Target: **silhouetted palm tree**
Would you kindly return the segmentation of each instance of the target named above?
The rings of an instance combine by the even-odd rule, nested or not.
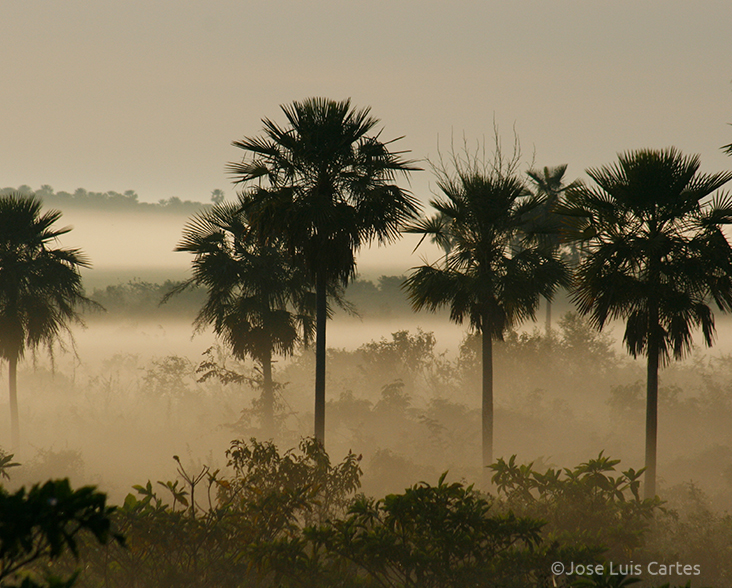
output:
[[[721,227],[732,222],[732,201],[728,196],[718,195],[710,201],[702,201],[732,178],[732,173],[701,174],[699,156],[685,156],[673,148],[663,150],[640,150],[621,154],[615,164],[586,172],[597,185],[572,188],[567,197],[567,203],[561,211],[577,221],[577,236],[586,239],[586,256],[579,266],[573,288],[573,298],[582,314],[589,315],[593,324],[601,330],[611,319],[625,320],[624,342],[632,356],[647,356],[647,403],[645,497],[655,497],[658,375],[659,367],[673,357],[679,360],[689,351],[692,341],[692,329],[700,327],[706,344],[711,346],[715,331],[713,314],[709,304],[712,299],[723,312],[732,309],[732,251]]]
[[[395,184],[396,176],[418,169],[402,157],[403,152],[390,152],[388,143],[368,134],[378,123],[369,110],[352,108],[349,100],[338,102],[322,98],[311,98],[281,108],[289,124],[282,127],[268,119],[264,119],[264,136],[237,141],[233,144],[246,152],[243,161],[228,165],[234,180],[245,187],[240,195],[244,210],[261,235],[283,239],[291,253],[298,258],[315,284],[316,298],[315,436],[322,442],[324,438],[327,293],[335,285],[345,285],[354,276],[356,267],[355,254],[364,245],[375,239],[381,244],[396,240],[403,222],[416,216],[420,205],[412,195]]]
[[[50,247],[53,241],[70,231],[70,227],[54,228],[54,224],[61,216],[60,211],[41,212],[42,203],[32,195],[11,194],[0,197],[0,357],[8,361],[12,445],[18,448],[20,441],[17,393],[17,365],[27,349],[34,350],[43,344],[50,350],[72,321],[81,322],[76,307],[84,303],[93,304],[83,294],[80,270],[91,265],[78,249],[62,249]]]
[[[553,216],[557,207],[560,203],[567,190],[575,186],[576,181],[566,185],[564,177],[568,166],[563,164],[555,167],[543,167],[541,171],[532,169],[527,172],[533,188],[533,192],[544,197],[544,201],[538,208],[538,220],[542,223],[549,225],[549,230],[544,237],[555,250],[559,250],[561,245],[560,227]],[[548,336],[551,330],[552,316],[552,301],[546,299],[546,330]]]
[[[502,340],[506,330],[534,316],[541,297],[551,299],[559,285],[568,285],[568,272],[565,264],[556,257],[550,247],[541,247],[525,231],[529,228],[537,229],[536,213],[546,197],[532,194],[510,168],[504,171],[499,167],[486,168],[474,161],[455,162],[455,171],[438,170],[438,186],[442,194],[431,202],[438,215],[410,225],[405,231],[430,237],[447,252],[441,263],[414,268],[404,285],[415,310],[426,308],[433,311],[443,306],[450,306],[450,319],[460,324],[467,318],[471,327],[482,334],[482,455],[484,467],[493,462],[493,385],[492,340]]]
[[[272,240],[265,244],[256,237],[246,216],[237,204],[222,203],[194,216],[184,228],[182,240],[175,250],[194,254],[193,276],[167,295],[165,299],[193,285],[199,285],[207,288],[207,298],[194,323],[200,329],[212,324],[215,333],[223,340],[237,358],[251,357],[260,365],[262,373],[262,392],[263,428],[268,436],[274,434],[274,383],[272,375],[272,354],[291,354],[299,341],[309,342],[313,329],[312,298],[306,274],[293,261],[291,257],[284,249],[281,241]]]

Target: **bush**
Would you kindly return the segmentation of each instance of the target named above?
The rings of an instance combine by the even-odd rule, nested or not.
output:
[[[517,466],[514,455],[507,462],[501,459],[489,467],[495,472],[492,479],[504,504],[504,508],[529,516],[537,517],[547,521],[545,536],[548,541],[558,541],[563,545],[586,549],[597,556],[603,553],[611,560],[632,559],[644,542],[644,536],[650,527],[654,515],[661,503],[658,499],[641,499],[639,495],[640,480],[643,470],[628,469],[616,476],[612,475],[620,460],[612,460],[601,453],[598,457],[571,469],[557,470],[550,468],[543,473],[533,470],[533,463]]]
[[[11,494],[0,486],[0,581],[5,587],[8,580],[19,581],[22,588],[32,588],[46,585],[50,588],[61,588],[73,585],[78,572],[70,574],[64,579],[54,576],[47,576],[44,585],[39,578],[47,563],[59,559],[66,550],[76,559],[80,558],[79,542],[88,534],[99,543],[106,544],[112,539],[119,545],[123,545],[123,536],[111,531],[111,517],[115,507],[106,507],[106,496],[89,486],[72,491],[68,479],[47,481],[43,484],[37,484],[27,491],[24,487]]]

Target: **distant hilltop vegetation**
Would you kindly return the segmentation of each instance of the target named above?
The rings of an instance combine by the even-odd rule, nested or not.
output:
[[[157,203],[139,202],[137,193],[132,190],[128,190],[123,193],[113,191],[103,192],[89,192],[80,187],[73,193],[61,191],[56,193],[50,185],[44,185],[37,191],[26,185],[16,188],[8,187],[0,190],[0,196],[12,193],[34,194],[43,201],[45,206],[63,209],[83,209],[103,211],[115,210],[119,211],[124,210],[132,212],[164,212],[184,214],[189,214],[197,212],[204,208],[208,208],[212,205],[195,201],[183,200],[174,196],[167,199],[161,199]],[[215,189],[212,200],[221,192]]]

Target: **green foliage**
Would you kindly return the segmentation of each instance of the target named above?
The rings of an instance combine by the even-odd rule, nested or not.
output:
[[[271,585],[290,587],[380,586],[393,588],[474,586],[487,587],[523,587],[534,584],[544,577],[549,561],[560,553],[555,546],[540,550],[542,522],[509,514],[490,514],[491,501],[461,483],[446,483],[444,474],[435,486],[423,482],[379,500],[358,496],[345,515],[316,526],[305,527],[300,534],[259,544],[252,554],[257,569],[271,580]]]
[[[89,486],[72,491],[68,480],[53,480],[42,484],[34,485],[28,492],[24,487],[11,494],[0,486],[0,577],[0,581],[16,579],[35,565],[58,559],[67,550],[78,560],[80,556],[79,544],[87,533],[99,543],[105,544],[112,540],[123,546],[124,539],[119,533],[112,531],[111,518],[115,508],[106,506],[106,496]],[[74,584],[75,575],[66,580],[49,577],[48,588],[60,588]],[[31,576],[21,580],[19,587],[29,588],[40,585]]]
[[[318,539],[330,550],[341,555],[356,564],[369,579],[382,586],[430,588],[456,586],[523,586],[533,575],[534,552],[541,541],[540,531],[543,523],[532,519],[516,517],[512,514],[490,516],[491,503],[471,488],[459,483],[447,484],[443,475],[435,487],[423,482],[406,489],[404,493],[389,495],[378,501],[362,497],[353,504],[347,516],[327,527],[311,531],[312,537]]]
[[[618,461],[601,455],[572,469],[561,470],[550,468],[543,472],[534,471],[533,463],[518,466],[514,455],[507,461],[500,459],[489,467],[494,473],[492,479],[507,508],[523,515],[537,517],[547,521],[546,539],[569,547],[586,548],[588,553],[598,555],[603,552],[609,560],[621,561],[625,558],[631,558],[642,546],[653,517],[661,504],[658,499],[641,499],[639,494],[640,480],[643,470],[636,471],[631,468],[613,476]]]
[[[5,453],[1,448],[0,451],[0,477],[4,478],[9,481],[10,477],[8,471],[10,468],[20,466],[20,464],[16,462],[13,462],[14,454],[9,454]]]
[[[341,464],[333,465],[319,443],[309,438],[301,442],[300,451],[291,450],[281,454],[272,443],[234,441],[227,454],[232,475],[227,477],[204,466],[194,473],[183,467],[177,455],[179,480],[134,486],[136,495],[129,494],[115,516],[115,525],[127,538],[127,549],[116,546],[84,552],[84,573],[78,578],[81,586],[94,586],[101,577],[109,588],[143,587],[148,588],[178,587],[217,588],[272,585],[253,568],[257,555],[269,543],[298,538],[308,523],[320,522],[340,515],[360,483],[359,458],[350,453]]]
[[[353,494],[360,486],[361,469],[359,464],[361,457],[349,452],[342,463],[333,466],[321,443],[313,438],[305,438],[300,444],[300,451],[289,450],[281,456],[273,442],[261,442],[251,439],[249,443],[236,440],[226,454],[229,459],[228,466],[234,469],[234,478],[222,488],[222,495],[227,500],[237,499],[240,503],[253,504],[265,509],[268,502],[275,499],[282,504],[292,500],[299,505],[304,500],[310,506],[300,514],[305,523],[321,522],[342,512]],[[260,497],[267,498],[260,503]]]
[[[224,505],[218,505],[213,497],[218,483],[217,474],[204,467],[197,475],[189,475],[181,466],[178,471],[184,476],[187,486],[179,486],[178,481],[157,483],[173,499],[169,503],[161,497],[149,481],[145,486],[134,486],[138,498],[131,494],[127,496],[116,517],[117,525],[127,537],[128,549],[113,548],[92,553],[85,563],[87,573],[80,578],[82,585],[93,585],[97,577],[105,577],[109,586],[120,587],[141,586],[162,588],[168,586],[195,587],[216,586],[229,587],[238,586],[241,579],[247,577],[245,564],[241,564],[239,551],[251,540],[250,527],[239,527],[239,518]],[[198,494],[208,501],[202,505],[196,501],[195,489],[201,484]]]
[[[714,568],[714,561],[698,559],[702,549],[713,549],[702,533],[708,526],[701,510],[694,519],[699,533],[686,522],[670,531],[674,519],[654,501],[642,500],[638,494],[640,472],[629,471],[613,474],[618,462],[601,455],[572,469],[537,471],[532,464],[521,466],[513,458],[493,465],[498,498],[485,495],[460,482],[448,483],[444,474],[435,485],[422,482],[379,499],[353,495],[360,485],[360,458],[351,454],[334,466],[317,441],[305,438],[298,449],[281,453],[272,443],[253,440],[231,443],[228,476],[204,466],[191,471],[176,457],[178,480],[138,485],[114,514],[115,530],[127,536],[126,549],[114,543],[103,547],[82,539],[77,546],[82,570],[76,581],[81,588],[166,588],[174,586],[188,588],[351,588],[356,587],[421,588],[469,586],[491,588],[545,587],[553,581],[581,581],[577,586],[619,587],[632,584],[632,579],[618,574],[564,578],[551,576],[552,562],[591,564],[634,561],[645,568],[648,561],[700,561]],[[699,553],[676,551],[649,538],[660,521],[672,544],[699,544]],[[74,560],[59,558],[46,570],[67,578],[75,569]],[[719,586],[725,585],[725,576],[719,575]],[[674,578],[656,577],[656,583]],[[723,555],[717,566],[724,569]]]

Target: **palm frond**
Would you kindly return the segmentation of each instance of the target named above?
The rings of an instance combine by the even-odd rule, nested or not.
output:
[[[57,228],[53,226],[61,217],[60,211],[42,211],[42,204],[36,197],[19,194],[0,196],[0,358],[22,358],[26,349],[35,350],[40,344],[51,348],[63,332],[69,332],[69,324],[73,322],[82,323],[79,308],[99,307],[85,296],[80,271],[91,266],[87,257],[78,249],[54,249],[51,245],[58,237],[71,231],[69,227]]]

